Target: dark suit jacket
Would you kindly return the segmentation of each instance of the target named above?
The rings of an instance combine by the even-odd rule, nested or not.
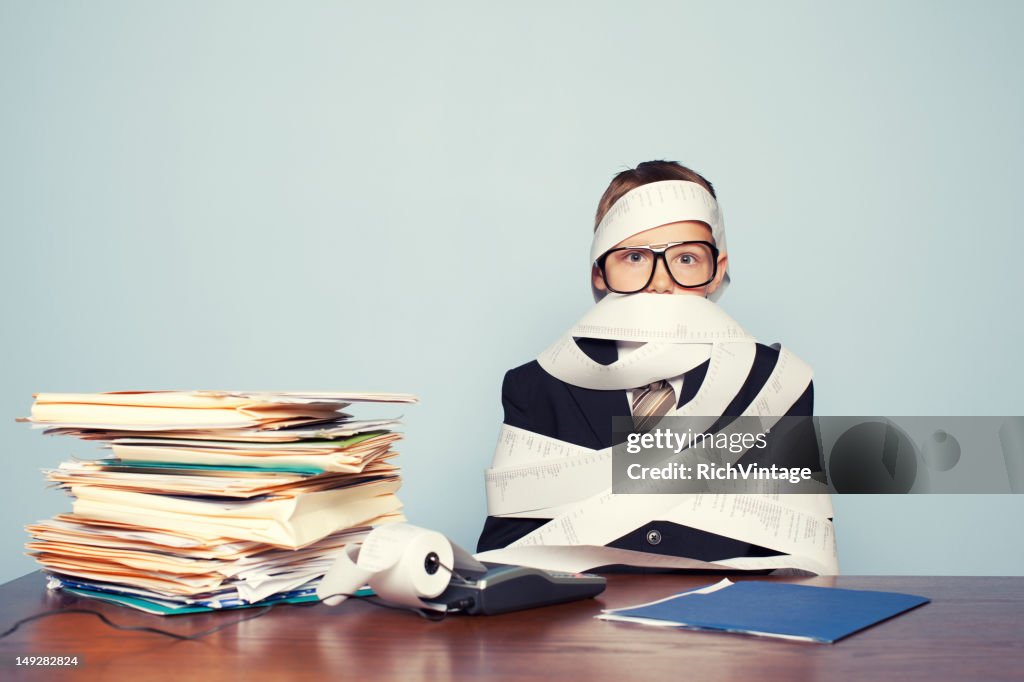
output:
[[[585,389],[564,382],[550,375],[535,360],[506,372],[502,389],[502,399],[506,424],[593,449],[603,449],[613,445],[612,416],[630,416],[625,390],[612,391]],[[616,548],[680,556],[709,561],[741,556],[767,556],[779,554],[773,550],[666,521],[653,521],[607,544]],[[778,359],[778,350],[757,343],[755,358],[750,374],[736,397],[726,409],[724,417],[737,417],[748,407],[766,382]],[[545,524],[547,519],[487,517],[476,550],[483,551],[504,547]],[[581,350],[599,364],[609,364],[618,358],[615,341],[581,338],[577,342]],[[708,361],[686,373],[678,406],[684,405],[695,396],[708,370]],[[786,416],[811,416],[813,407],[813,383],[791,408]],[[799,462],[787,461],[786,466],[808,466],[815,470],[820,469],[819,458],[802,455]],[[803,437],[817,441],[808,419],[809,432]]]

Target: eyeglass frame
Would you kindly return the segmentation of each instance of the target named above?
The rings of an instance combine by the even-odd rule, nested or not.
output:
[[[674,242],[641,246],[631,246],[617,247],[610,249],[604,253],[595,261],[607,289],[614,293],[630,294],[642,291],[648,287],[652,281],[657,270],[658,261],[660,257],[671,280],[679,287],[690,289],[702,287],[712,283],[717,275],[718,260],[720,253],[714,244],[705,240],[688,240],[686,241]],[[649,278],[644,285],[632,291],[622,291],[614,289],[608,281],[605,269],[605,263],[608,257],[614,252],[638,249],[646,250],[654,254],[654,261]],[[710,278],[701,284],[693,285],[683,285],[675,278],[667,261],[665,253],[669,248],[686,244],[703,244],[711,250],[712,256],[712,272]]]

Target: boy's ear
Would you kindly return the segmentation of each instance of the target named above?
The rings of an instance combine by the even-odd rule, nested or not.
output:
[[[599,291],[603,292],[608,291],[602,275],[597,265],[595,263],[592,267],[592,286]]]
[[[717,273],[714,279],[708,287],[708,295],[714,292],[721,284],[726,274],[728,262],[728,256],[725,252],[719,255],[717,263]]]

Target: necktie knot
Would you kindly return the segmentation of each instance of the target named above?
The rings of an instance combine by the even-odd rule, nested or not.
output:
[[[672,386],[665,380],[658,380],[644,387],[635,390],[632,405],[632,411],[636,430],[645,431],[655,424],[670,411],[674,404],[675,395]]]

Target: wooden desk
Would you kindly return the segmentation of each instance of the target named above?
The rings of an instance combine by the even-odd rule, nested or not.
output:
[[[783,579],[806,584],[910,592],[930,597],[934,602],[832,645],[799,643],[736,635],[682,631],[600,621],[593,618],[602,607],[618,607],[649,600],[715,581],[710,577],[659,575],[610,575],[608,590],[597,599],[494,617],[454,617],[431,623],[410,613],[386,610],[355,601],[336,607],[277,607],[262,617],[213,634],[201,640],[178,642],[155,634],[114,631],[89,614],[66,614],[28,623],[0,642],[0,679],[204,680],[359,679],[500,679],[560,681],[591,680],[819,680],[854,679],[911,681],[1024,679],[1024,577],[856,577]],[[73,596],[45,592],[43,576],[35,572],[0,587],[0,629],[29,614],[73,604]],[[163,618],[88,600],[76,604],[100,610],[121,625],[148,625],[183,633],[195,632],[238,618],[244,611]],[[15,655],[77,655],[84,661],[78,669],[34,669],[14,667]]]

